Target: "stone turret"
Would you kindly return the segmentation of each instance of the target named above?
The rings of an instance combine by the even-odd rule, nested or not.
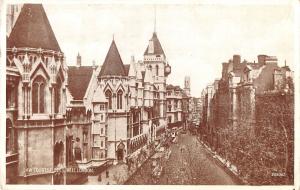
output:
[[[137,90],[136,86],[137,82],[136,84],[137,73],[136,64],[134,59],[134,55],[133,57],[132,55],[131,60],[128,76],[129,78],[129,87],[131,95],[130,100],[130,105],[131,107],[135,107],[137,104],[136,105],[137,97]]]

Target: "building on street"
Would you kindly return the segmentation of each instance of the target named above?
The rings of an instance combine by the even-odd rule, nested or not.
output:
[[[130,159],[134,162],[139,162],[137,156],[141,149],[158,140],[160,135],[166,129],[166,80],[171,70],[155,30],[147,47],[142,61],[136,61],[132,56],[130,65],[124,65],[114,38],[112,41],[103,65],[82,66],[82,58],[78,52],[76,66],[67,66],[64,55],[55,36],[43,7],[39,4],[24,4],[20,10],[19,16],[13,12],[17,7],[11,6],[9,10],[14,16],[9,17],[12,30],[8,31],[6,72],[7,87],[6,111],[7,115],[6,152],[7,183],[50,184],[65,184],[84,183],[87,178],[87,173],[81,172],[76,173],[64,172],[69,168],[75,169],[104,168],[110,164],[123,163]]]
[[[243,174],[249,182],[254,184],[261,179],[266,180],[271,184],[276,183],[282,183],[282,179],[266,178],[253,179],[248,177],[247,163],[254,165],[258,162],[243,156],[252,154],[252,151],[259,151],[261,155],[256,154],[256,158],[260,156],[273,157],[265,160],[266,165],[260,165],[256,167],[266,167],[265,172],[270,172],[271,168],[267,168],[271,162],[279,161],[278,159],[284,157],[286,164],[277,167],[289,173],[294,170],[291,166],[291,159],[293,153],[290,149],[293,143],[293,118],[289,117],[294,114],[292,110],[293,104],[293,73],[288,66],[279,67],[276,56],[258,55],[258,62],[241,61],[240,55],[234,55],[232,59],[222,64],[222,78],[209,85],[202,92],[203,108],[200,128],[201,134],[201,139],[205,142],[215,151],[226,158],[237,166]],[[280,133],[285,134],[286,138],[279,137],[278,144],[273,146],[269,146],[266,140],[270,140]],[[261,147],[265,147],[269,155],[262,155],[266,152],[260,152]],[[288,183],[294,176],[290,175],[286,179],[285,183]],[[286,152],[279,152],[278,148],[286,149]],[[273,133],[267,132],[271,126]],[[247,141],[253,142],[255,138],[256,143],[252,144]],[[270,119],[277,115],[278,119]],[[251,172],[258,172],[255,168]],[[277,160],[275,159],[275,155],[277,155]],[[248,144],[247,147],[244,143]]]

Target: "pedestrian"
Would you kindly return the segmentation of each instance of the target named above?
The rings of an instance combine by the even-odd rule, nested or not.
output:
[[[98,177],[98,181],[101,182],[102,180],[101,173]]]

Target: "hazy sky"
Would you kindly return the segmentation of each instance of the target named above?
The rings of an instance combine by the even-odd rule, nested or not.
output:
[[[233,54],[240,54],[242,59],[250,61],[257,60],[256,55],[261,54],[274,55],[278,57],[280,66],[287,60],[287,64],[293,68],[293,26],[293,7],[286,5],[180,5],[156,5],[156,29],[158,36],[169,62],[172,67],[172,72],[169,76],[168,83],[183,86],[184,76],[190,74],[192,95],[198,97],[204,87],[215,79],[221,76],[221,63],[229,60]],[[78,5],[60,4],[62,5],[43,5],[62,50],[65,54],[68,65],[75,65],[78,51],[82,56],[82,65],[91,65],[94,59],[98,65],[102,64],[112,40],[113,34],[122,59],[124,64],[129,64],[131,55],[135,56],[136,60],[141,60],[154,30],[154,5],[148,5]]]

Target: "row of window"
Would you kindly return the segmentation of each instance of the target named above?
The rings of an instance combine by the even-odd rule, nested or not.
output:
[[[101,139],[99,135],[94,135],[94,146],[98,147],[101,146],[99,147],[104,148],[104,141],[103,140],[99,140]]]
[[[117,94],[117,109],[122,109],[123,101],[123,93],[120,89]],[[108,109],[112,109],[112,94],[110,90],[107,90],[105,93],[105,95],[108,101]]]
[[[42,76],[38,76],[33,82],[32,87],[32,112],[35,113],[45,113],[46,111],[46,103],[45,99],[46,89],[46,82],[44,78]],[[17,88],[15,87],[7,86],[6,95],[6,106],[7,108],[11,107],[15,107],[17,103],[17,98],[16,93]],[[55,88],[54,89],[54,98],[55,96],[54,103],[54,110],[55,114],[60,112],[61,98],[61,81],[57,79],[57,84]]]
[[[102,151],[98,148],[93,148],[93,156],[91,156],[95,159],[97,159],[101,158],[101,159],[106,157],[106,153],[107,155],[106,151],[104,152]]]
[[[155,69],[156,76],[159,76],[159,66],[157,65],[156,64]],[[152,65],[149,66],[150,71],[152,71]]]

